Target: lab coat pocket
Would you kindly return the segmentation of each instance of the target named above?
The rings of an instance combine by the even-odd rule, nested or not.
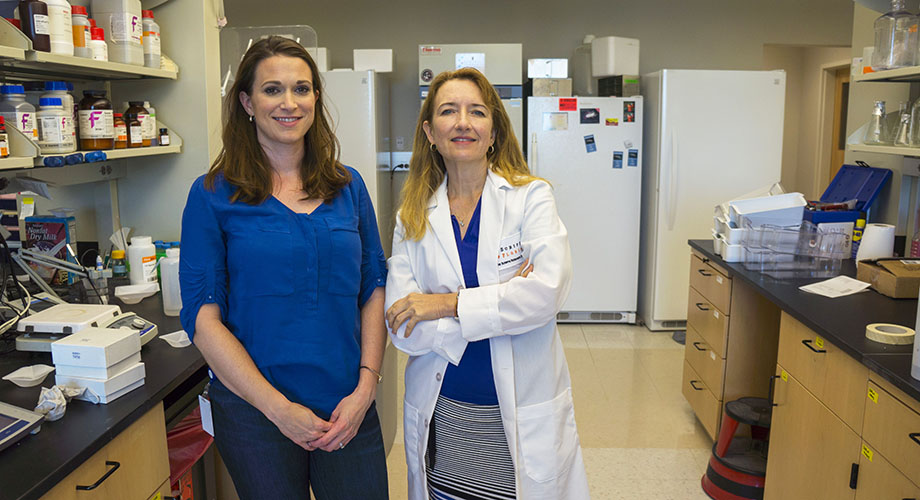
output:
[[[520,445],[523,457],[524,468],[527,475],[536,482],[547,482],[558,478],[571,466],[578,444],[571,389],[567,388],[562,394],[549,401],[529,406],[519,407],[517,421]]]
[[[327,224],[330,230],[329,235],[331,240],[332,260],[330,271],[329,291],[334,294],[358,296],[361,284],[362,250],[361,238],[358,229],[358,220],[356,216],[347,218],[327,219]]]
[[[499,282],[505,282],[511,279],[523,263],[525,259],[523,248],[521,241],[521,232],[518,232],[504,237],[500,240],[500,244],[498,250],[497,259]]]
[[[291,277],[294,263],[293,239],[290,228],[273,224],[254,223],[245,227],[230,228],[227,242],[228,254],[228,263],[239,263],[229,270],[231,283],[244,295],[257,296],[291,295],[294,291],[294,283]],[[274,276],[267,277],[265,273],[267,266],[278,271]],[[260,265],[255,263],[265,263]]]

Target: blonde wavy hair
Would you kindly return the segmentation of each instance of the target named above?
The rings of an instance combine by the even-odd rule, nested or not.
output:
[[[432,123],[437,96],[440,89],[446,82],[457,79],[470,81],[478,87],[485,105],[490,111],[495,138],[492,152],[487,154],[491,170],[504,178],[513,186],[522,186],[539,179],[530,173],[512,128],[511,122],[495,89],[477,69],[464,68],[454,71],[441,72],[431,83],[428,95],[422,105],[417,124],[407,180],[402,190],[399,214],[405,229],[404,238],[419,241],[427,231],[427,208],[430,200],[446,176],[446,168],[441,154],[431,148],[423,127],[424,122]]]

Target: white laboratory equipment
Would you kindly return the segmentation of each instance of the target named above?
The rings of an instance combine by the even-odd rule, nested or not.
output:
[[[548,180],[553,185],[559,214],[568,231],[574,272],[571,290],[559,316],[559,321],[636,323],[639,255],[640,199],[641,190],[643,102],[642,97],[621,98],[611,97],[528,97],[528,160],[533,173]]]
[[[523,141],[523,98],[522,75],[523,61],[521,44],[511,43],[507,44],[419,44],[419,72],[420,100],[427,98],[430,83],[439,73],[469,67],[479,70],[496,89],[510,118],[514,132],[520,146],[525,149]]]
[[[711,239],[713,206],[780,181],[783,143],[783,127],[786,77],[783,71],[662,70],[642,77],[641,82],[648,120],[644,140],[646,149],[642,189],[643,198],[639,308],[639,315],[651,330],[683,329],[686,325],[690,264],[688,239]]]

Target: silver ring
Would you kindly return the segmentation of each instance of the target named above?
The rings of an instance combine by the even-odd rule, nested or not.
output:
[[[345,444],[344,442],[340,442],[339,449],[343,449],[345,448]]]

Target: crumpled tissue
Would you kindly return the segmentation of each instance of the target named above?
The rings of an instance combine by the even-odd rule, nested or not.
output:
[[[66,411],[67,402],[74,397],[78,396],[86,390],[82,388],[56,385],[50,388],[41,388],[41,392],[35,412],[45,415],[46,421],[56,421],[63,417]]]

